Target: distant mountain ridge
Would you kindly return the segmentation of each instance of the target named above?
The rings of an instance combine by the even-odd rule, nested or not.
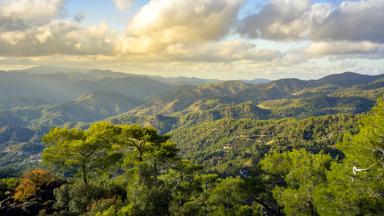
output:
[[[110,116],[116,115],[127,111],[143,103],[144,102],[136,99],[132,99],[121,94],[101,91],[97,91],[89,94],[84,95],[72,101],[65,103],[61,105],[50,108],[45,111],[52,114],[48,115],[47,121],[48,120],[57,122],[54,124],[60,125],[66,122],[77,122],[75,121],[91,122],[101,120],[106,118]]]
[[[224,118],[247,118],[264,119],[290,117],[307,117],[313,115],[320,115],[342,113],[359,113],[367,111],[374,105],[375,99],[384,92],[383,86],[377,85],[372,92],[366,91],[367,87],[383,79],[384,75],[370,76],[347,72],[328,76],[318,80],[283,79],[261,84],[249,84],[242,81],[227,81],[205,84],[198,86],[182,86],[152,103],[132,109],[126,113],[111,118],[112,121],[119,123],[130,123],[149,124],[158,127],[162,124],[166,128],[176,128],[183,125],[198,124],[208,120],[216,120]],[[274,100],[276,105],[266,106],[262,103]],[[373,96],[368,98],[357,94],[358,92]],[[287,101],[284,103],[277,102],[283,99]],[[156,116],[164,116],[159,120]],[[159,129],[164,132],[168,130]]]
[[[335,74],[329,75],[317,80],[310,80],[309,83],[310,86],[316,86],[328,84],[332,84],[337,85],[344,86],[363,85],[384,78],[384,74],[378,75],[365,75],[352,72],[343,72],[345,73]]]
[[[198,86],[182,86],[161,98],[168,104],[174,100],[180,100],[184,99],[192,102],[197,100],[201,100],[209,98],[219,98],[225,100],[232,101],[263,100],[268,100],[286,97],[295,97],[297,93],[299,93],[307,88],[313,89],[330,85],[333,85],[333,89],[338,88],[346,88],[354,86],[365,85],[384,79],[384,75],[379,75],[375,76],[365,75],[349,72],[327,76],[318,80],[308,80],[308,81],[297,79],[282,79],[262,84],[251,84],[240,81],[225,81],[205,84]]]
[[[52,73],[45,73],[36,68],[28,71],[6,72],[0,72],[0,139],[0,156],[5,160],[0,160],[0,167],[16,163],[25,165],[25,161],[37,161],[42,147],[40,140],[43,135],[53,127],[61,126],[76,127],[86,127],[94,121],[107,120],[116,123],[133,123],[155,127],[162,133],[171,133],[177,129],[177,134],[183,134],[183,130],[193,135],[189,129],[208,122],[226,120],[240,120],[245,118],[256,121],[272,121],[276,119],[293,118],[303,118],[315,116],[343,114],[348,115],[360,114],[369,111],[374,104],[377,98],[384,95],[384,75],[375,76],[363,75],[349,72],[331,75],[317,80],[284,79],[276,80],[246,81],[242,80],[225,81],[207,80],[195,78],[165,78],[119,73],[104,70],[66,71],[57,67]]]
[[[3,108],[3,109],[6,108],[7,109],[17,107],[25,107],[32,106],[36,107],[37,106],[41,106],[45,105],[50,104],[49,102],[44,100],[40,98],[30,98],[18,97],[15,97],[0,101],[0,109]]]
[[[173,88],[171,85],[158,81],[146,78],[134,77],[126,78],[104,78],[95,80],[85,79],[82,75],[74,74],[67,74],[63,73],[57,74],[32,75],[27,73],[19,72],[0,72],[0,100],[5,100],[14,97],[37,98],[41,98],[53,103],[63,103],[67,101],[72,100],[82,95],[97,91],[107,91],[124,95],[138,100],[158,96],[169,91]]]
[[[26,73],[32,75],[48,75],[57,74],[76,75],[84,79],[89,80],[94,80],[106,78],[147,78],[158,81],[168,84],[175,85],[187,85],[185,84],[194,85],[198,85],[206,83],[218,82],[221,80],[215,79],[205,79],[193,77],[165,77],[154,75],[147,75],[137,74],[118,72],[110,70],[92,69],[70,68],[64,67],[42,66],[38,66],[27,69],[22,70],[12,71],[10,72],[22,73]],[[252,82],[263,82],[263,79],[257,80],[249,80]]]

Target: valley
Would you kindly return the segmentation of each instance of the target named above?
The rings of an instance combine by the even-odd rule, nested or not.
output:
[[[253,81],[228,81],[206,80],[194,78],[162,78],[96,70],[73,71],[65,68],[37,68],[24,71],[0,72],[1,81],[0,106],[0,150],[1,154],[0,167],[4,170],[20,170],[38,163],[42,148],[41,137],[53,127],[72,127],[87,128],[90,123],[105,120],[118,124],[136,124],[155,127],[162,134],[172,134],[173,139],[179,146],[183,156],[202,162],[217,163],[223,155],[223,148],[235,148],[239,152],[256,152],[255,148],[279,146],[292,147],[297,144],[331,148],[344,132],[354,130],[357,126],[354,120],[373,107],[377,98],[384,93],[384,75],[370,76],[350,72],[331,75],[318,80],[285,79],[272,81],[258,80],[255,85]],[[330,134],[314,131],[314,136],[329,137],[319,141],[313,137],[307,138],[304,131],[313,129],[310,124],[304,124],[300,130],[289,135],[297,138],[287,138],[286,134],[291,128],[295,131],[301,127],[293,125],[308,121],[323,122],[325,128],[336,128],[340,125],[345,125]],[[237,139],[236,136],[263,136],[256,138]],[[207,141],[201,133],[196,134],[200,129],[210,137]],[[290,122],[285,130],[276,129],[285,123]],[[239,156],[243,162],[248,160],[254,156]],[[270,131],[266,134],[254,134],[257,128],[261,131]],[[252,125],[251,132],[239,126]],[[286,137],[283,142],[278,137]],[[69,90],[60,91],[61,87]]]

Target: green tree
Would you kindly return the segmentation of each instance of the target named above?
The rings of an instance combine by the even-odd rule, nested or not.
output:
[[[320,215],[382,215],[384,211],[384,102],[381,98],[368,116],[362,119],[359,133],[354,136],[347,136],[344,141],[336,146],[346,155],[343,161],[332,163],[331,171],[327,174],[328,184],[318,188],[316,192],[315,201],[316,207]]]
[[[316,210],[314,205],[313,194],[316,187],[326,182],[326,173],[330,166],[332,159],[329,155],[321,154],[311,154],[303,149],[290,152],[278,153],[274,152],[267,155],[260,163],[260,165],[263,171],[272,176],[277,185],[273,190],[273,196],[284,209],[284,212],[288,215],[317,215]]]
[[[120,158],[118,153],[111,150],[114,143],[114,138],[119,132],[119,128],[107,122],[99,122],[91,125],[89,129],[85,130],[64,128],[54,128],[43,138],[43,142],[47,145],[42,154],[43,162],[53,169],[62,171],[66,173],[72,173],[70,172],[80,173],[84,183],[88,183],[89,177],[99,171],[104,171],[112,165]]]
[[[250,191],[248,191],[245,182],[239,177],[233,178],[235,177],[230,177],[221,180],[209,193],[209,196],[208,200],[210,212],[214,215],[236,215],[240,209],[245,210],[243,206],[247,205],[247,200],[250,195]]]
[[[120,127],[121,131],[118,139],[120,144],[124,146],[128,149],[132,149],[133,151],[137,153],[137,159],[142,162],[146,153],[151,153],[156,150],[169,139],[169,137],[160,135],[158,133],[154,128],[148,127],[141,127],[137,125],[121,125]]]
[[[5,178],[1,179],[0,177],[0,201],[2,201],[7,198],[9,198],[12,193],[14,192],[16,188],[19,183],[19,179],[15,178]]]
[[[94,214],[86,214],[89,215],[94,215],[98,212],[105,210],[114,205],[118,205],[122,197],[125,197],[125,191],[121,188],[115,185],[113,181],[94,181],[86,184],[82,181],[77,180],[77,181],[62,185],[61,187],[56,189],[54,192],[56,200],[55,207],[60,214],[61,215],[81,215],[89,211]]]
[[[171,190],[160,176],[165,174],[181,160],[177,156],[177,149],[175,144],[169,140],[169,136],[159,135],[155,129],[148,127],[141,127],[137,125],[120,125],[121,132],[118,137],[120,151],[124,152],[124,181],[126,182],[127,194],[127,205],[121,209],[121,214],[136,215],[169,215],[169,204],[171,200]]]
[[[201,202],[198,201],[199,197],[202,193],[201,185],[199,181],[195,179],[195,176],[201,171],[202,167],[194,164],[189,161],[185,160],[182,160],[175,162],[171,169],[166,173],[158,177],[165,183],[167,188],[171,191],[171,196],[172,198],[169,209],[172,215],[198,215],[203,207]]]

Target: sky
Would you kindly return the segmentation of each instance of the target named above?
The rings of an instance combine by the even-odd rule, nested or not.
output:
[[[330,74],[351,71],[366,74],[384,74],[384,0],[146,0],[0,0],[0,70],[10,70],[27,68],[40,65],[85,68],[108,69],[121,72],[167,76],[180,76],[223,79],[244,79],[265,78],[274,79],[292,77],[307,79],[317,78]]]

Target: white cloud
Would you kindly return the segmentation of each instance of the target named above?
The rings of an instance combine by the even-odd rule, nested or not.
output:
[[[241,40],[227,40],[229,41],[217,42],[213,42],[202,44],[198,46],[181,44],[177,44],[169,46],[166,50],[166,55],[171,59],[179,61],[206,62],[206,63],[217,62],[232,62],[241,61],[262,62],[266,62],[271,61],[277,58],[281,57],[281,53],[277,51],[258,49],[257,46],[249,42]]]
[[[337,5],[329,3],[319,3],[313,4],[308,0],[271,0],[261,11],[247,17],[241,21],[238,30],[242,35],[253,38],[264,38],[274,40],[295,40],[299,39],[316,40],[337,40],[344,41],[348,40],[353,41],[367,41],[384,43],[384,10],[384,0],[364,0],[354,1],[350,0],[344,1]]]
[[[330,42],[326,42],[322,41],[324,42],[314,42],[312,43],[307,47],[303,50],[305,54],[314,55],[346,55],[369,54],[373,54],[378,52],[382,46],[379,44],[374,43],[366,41],[364,42],[337,41]]]
[[[2,0],[0,3],[0,21],[2,17],[6,22],[0,22],[0,25],[7,25],[7,22],[11,22],[15,23],[19,22],[21,24],[23,23],[28,25],[32,25],[44,23],[48,22],[58,15],[61,10],[65,0]]]
[[[55,20],[45,25],[29,28],[27,30],[19,31],[0,32],[0,56],[38,56],[62,54],[63,55],[109,55],[113,53],[114,46],[111,38],[114,35],[110,35],[108,27],[105,23],[101,23],[99,26],[95,26],[84,28],[74,23],[67,21],[61,21]]]
[[[83,27],[78,22],[66,20],[57,20],[63,8],[64,0],[0,0],[0,56],[36,56],[59,55],[103,55],[113,53],[114,46],[111,41],[112,33],[109,32],[109,28],[105,23],[101,23],[99,26]]]
[[[126,11],[130,9],[133,4],[135,0],[113,0],[115,4],[117,9],[121,11]]]
[[[230,0],[226,1],[218,0],[199,0],[191,1],[169,0],[151,0],[148,4],[143,7],[133,18],[127,27],[127,35],[124,40],[122,48],[124,52],[150,52],[157,51],[171,44],[184,43],[193,43],[219,39],[224,37],[230,30],[235,21],[239,10],[242,4],[243,0]]]
[[[84,18],[82,14],[64,18],[58,15],[62,12],[64,0],[0,0],[0,57],[3,63],[12,60],[9,65],[18,65],[23,61],[33,65],[39,62],[63,64],[70,63],[77,67],[86,65],[115,69],[124,68],[140,72],[171,71],[176,74],[184,70],[196,74],[210,72],[212,76],[219,71],[228,74],[274,73],[287,76],[294,71],[318,71],[353,67],[345,64],[346,59],[360,59],[373,61],[384,57],[384,0],[347,0],[338,5],[327,3],[315,3],[309,0],[271,0],[264,8],[240,21],[236,19],[245,0],[151,0],[134,14],[131,20],[127,21],[126,31],[122,33],[112,31],[104,21],[95,26],[85,26],[87,22],[80,22]],[[123,11],[129,10],[133,0],[113,0],[117,8]],[[267,40],[252,40],[248,38],[262,38]],[[321,60],[328,57],[335,60]],[[287,44],[281,49],[282,44]]]
[[[384,0],[362,0],[358,1],[344,1],[330,13],[322,23],[315,25],[312,30],[314,39],[346,40],[357,41],[367,41],[384,43]]]
[[[310,0],[271,0],[261,11],[245,18],[240,24],[238,29],[241,34],[249,37],[275,39],[287,39],[304,37],[310,21],[304,17],[307,11],[309,11],[311,7]]]
[[[21,31],[15,31],[13,32],[4,32],[0,33],[0,42],[1,40],[6,43],[7,43],[12,46],[14,46],[20,42],[21,41],[25,39],[27,35],[25,32]],[[0,46],[1,48],[1,44]]]

